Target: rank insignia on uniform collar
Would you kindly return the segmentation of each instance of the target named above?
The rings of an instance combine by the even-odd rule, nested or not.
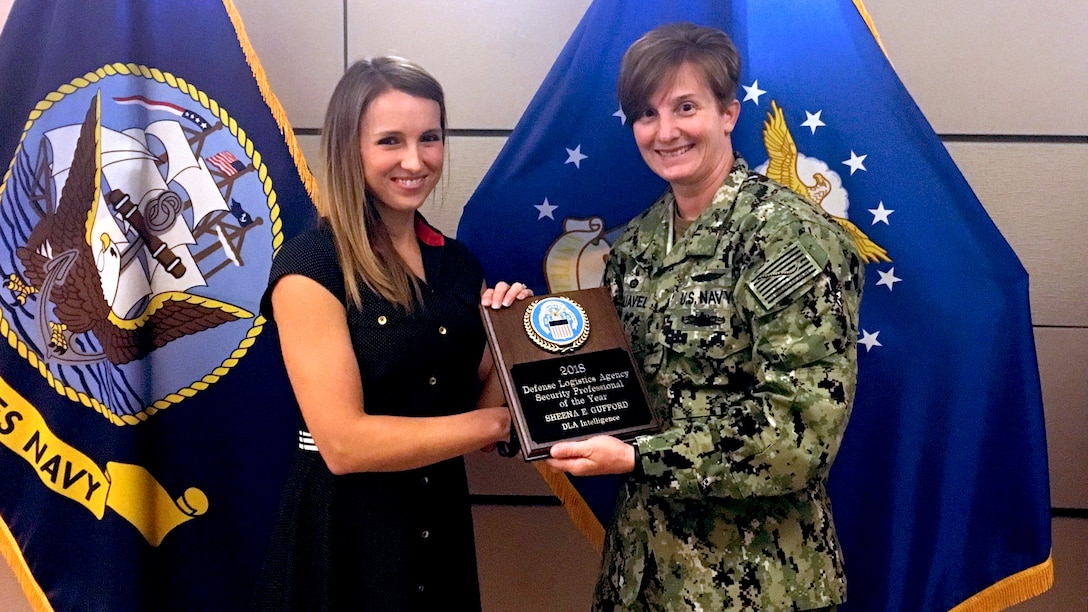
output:
[[[524,325],[527,334],[531,341],[542,349],[555,353],[572,351],[583,345],[588,338],[590,330],[590,322],[584,309],[576,302],[566,297],[550,296],[531,303],[525,312]]]

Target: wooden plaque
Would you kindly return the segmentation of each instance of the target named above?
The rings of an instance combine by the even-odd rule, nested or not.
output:
[[[597,435],[610,435],[625,439],[660,430],[661,423],[648,398],[638,367],[631,353],[626,333],[616,313],[607,287],[536,296],[497,310],[480,307],[491,350],[525,460],[547,458],[552,445],[560,441],[585,439]]]

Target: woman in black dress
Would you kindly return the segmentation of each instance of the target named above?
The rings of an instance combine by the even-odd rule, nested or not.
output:
[[[462,454],[508,439],[510,422],[485,344],[477,304],[500,307],[532,294],[522,283],[501,283],[481,294],[484,273],[466,247],[429,226],[418,211],[440,178],[443,169],[446,120],[443,91],[434,78],[417,65],[399,58],[382,57],[359,62],[350,67],[332,94],[322,134],[324,186],[320,226],[287,242],[276,256],[261,311],[277,324],[284,360],[301,413],[299,443],[255,601],[257,609],[354,610],[472,610],[480,607],[470,508]]]

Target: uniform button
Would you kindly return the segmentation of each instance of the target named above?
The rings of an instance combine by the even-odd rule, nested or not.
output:
[[[429,383],[432,387],[433,386],[437,384],[437,378],[432,376],[431,378],[430,376]]]
[[[421,533],[421,537],[424,539],[430,538],[429,537],[429,531],[425,530]]]
[[[444,326],[440,326],[438,329],[439,334],[441,335],[445,335],[447,334],[447,330]]]
[[[378,324],[381,325],[385,325],[387,322],[387,317],[385,316],[379,316],[377,320]]]

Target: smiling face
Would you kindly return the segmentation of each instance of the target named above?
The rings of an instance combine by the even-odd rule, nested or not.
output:
[[[723,109],[700,74],[691,64],[685,63],[680,66],[674,79],[664,82],[649,100],[649,108],[635,119],[632,126],[635,139],[643,158],[652,171],[670,183],[677,194],[708,194],[706,203],[724,180],[733,164],[731,136],[739,114],[739,103],[734,99]]]
[[[366,110],[360,128],[360,148],[365,182],[376,207],[383,218],[392,213],[413,213],[420,208],[439,180],[443,169],[444,147],[440,105],[435,101],[414,96],[392,88],[376,97]]]

